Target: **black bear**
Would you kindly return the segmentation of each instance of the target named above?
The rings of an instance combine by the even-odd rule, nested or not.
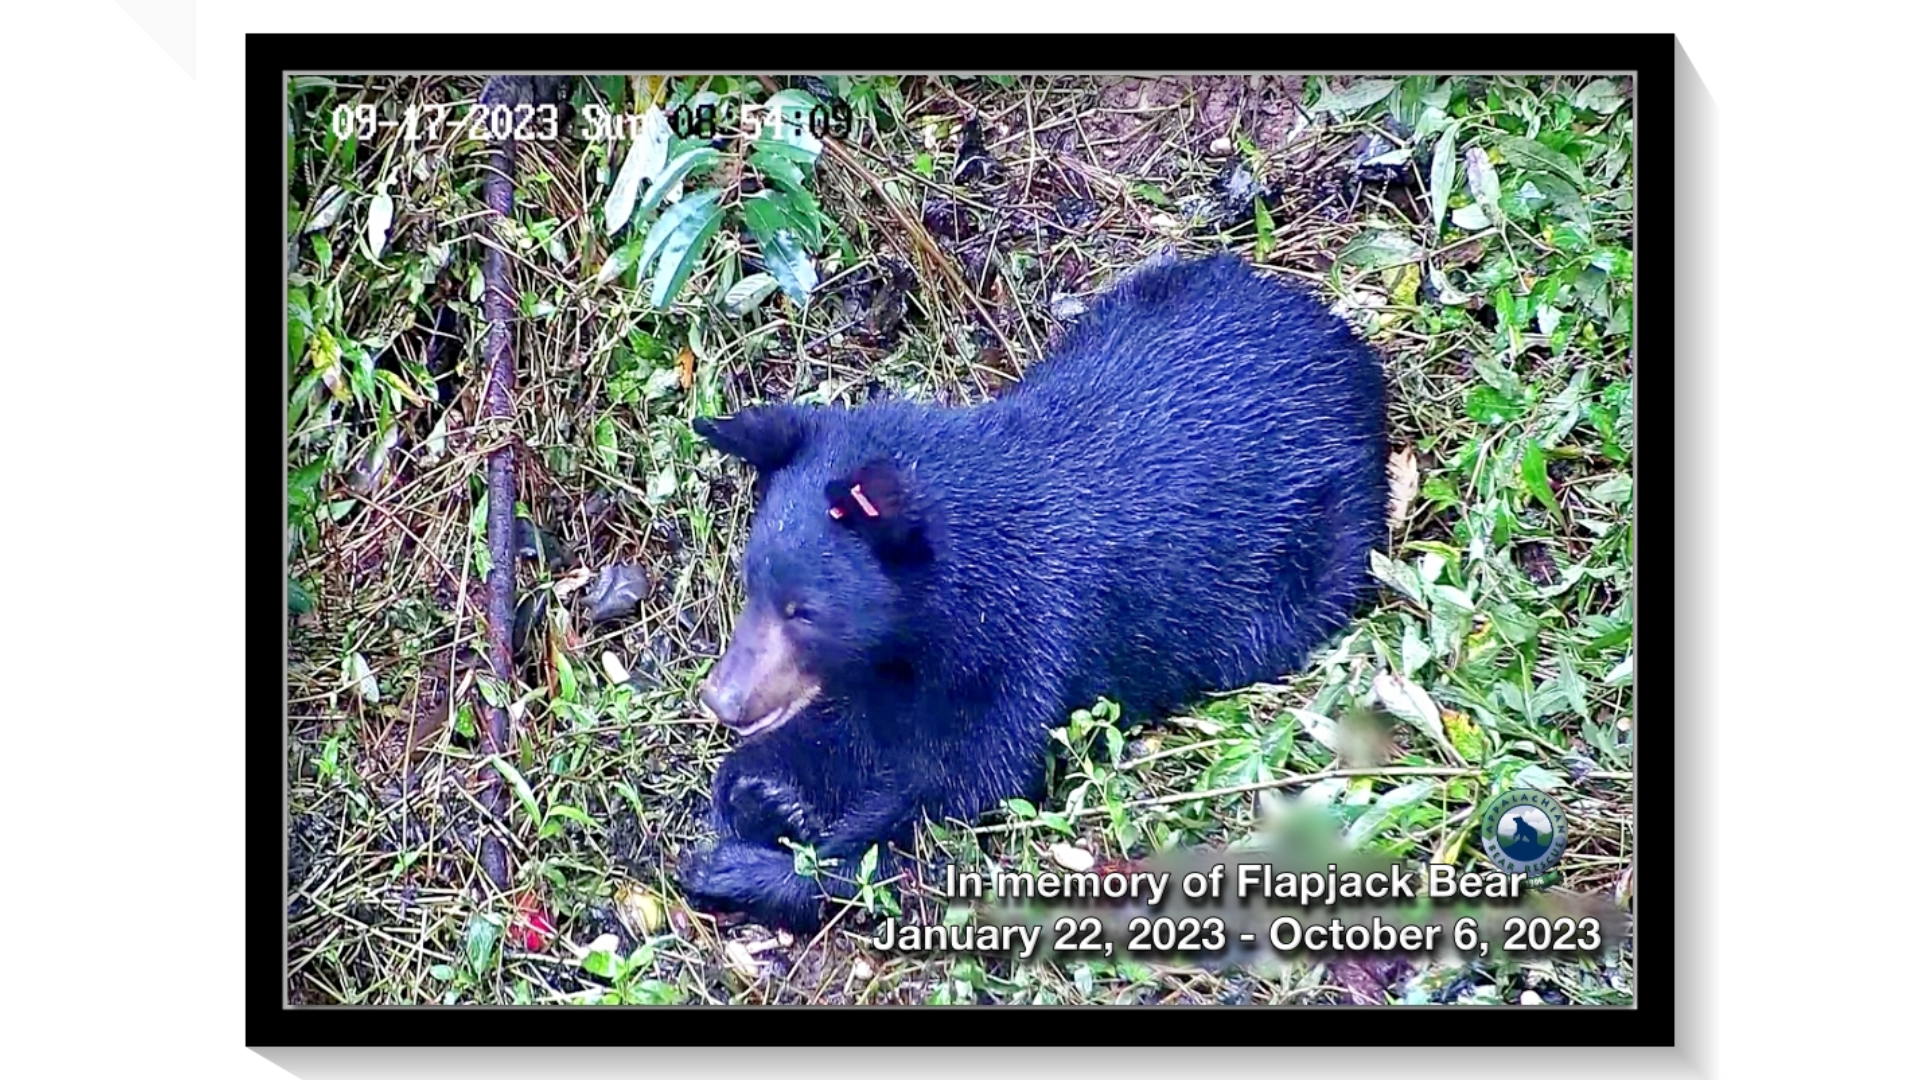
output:
[[[1105,695],[1131,720],[1161,715],[1202,695],[1288,675],[1345,625],[1369,588],[1369,551],[1386,539],[1385,379],[1379,357],[1307,291],[1261,275],[1235,256],[1148,265],[1095,301],[1047,359],[998,400],[964,409],[889,400],[856,408],[758,405],[721,420],[696,419],[697,434],[754,468],[759,499],[743,564],[747,600],[726,650],[699,693],[703,705],[744,739],[719,768],[713,796],[714,847],[683,860],[679,881],[694,904],[804,931],[818,925],[824,892],[849,897],[852,865],[873,845],[908,839],[919,817],[972,819],[1010,796],[1038,797],[1045,778],[1050,728]],[[782,837],[808,845],[841,868],[803,877]]]

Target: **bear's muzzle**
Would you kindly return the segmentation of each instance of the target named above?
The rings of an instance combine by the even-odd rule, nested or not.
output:
[[[744,737],[772,730],[797,714],[819,693],[819,684],[802,670],[783,620],[758,605],[750,605],[740,620],[723,655],[702,685],[698,695],[701,704],[719,721]]]

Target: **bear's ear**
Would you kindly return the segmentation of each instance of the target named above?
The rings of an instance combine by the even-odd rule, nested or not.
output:
[[[826,484],[825,493],[829,516],[865,539],[884,560],[904,564],[924,561],[930,554],[925,539],[922,519],[915,506],[908,478],[891,462],[878,459]]]
[[[753,406],[725,418],[698,417],[693,422],[694,431],[723,453],[743,460],[760,473],[772,473],[788,464],[805,440],[806,426],[803,412],[796,406],[782,404]]]

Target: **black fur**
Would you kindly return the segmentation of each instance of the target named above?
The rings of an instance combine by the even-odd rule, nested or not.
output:
[[[1095,302],[1053,354],[998,402],[952,410],[891,400],[853,409],[767,405],[697,427],[718,447],[762,469],[763,491],[743,567],[750,601],[793,612],[786,629],[824,693],[798,718],[741,744],[721,766],[714,791],[715,846],[683,864],[681,883],[696,903],[803,930],[817,923],[821,889],[848,897],[849,883],[799,877],[781,837],[813,844],[848,877],[868,846],[906,840],[920,815],[971,820],[1009,796],[1039,796],[1052,728],[1101,695],[1118,700],[1128,720],[1158,716],[1201,695],[1290,674],[1345,624],[1369,590],[1368,551],[1385,541],[1386,457],[1384,382],[1379,358],[1307,292],[1262,275],[1233,257],[1147,266]],[[877,515],[848,500],[859,481]]]

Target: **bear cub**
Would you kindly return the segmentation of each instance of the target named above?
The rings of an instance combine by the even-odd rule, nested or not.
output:
[[[725,651],[699,693],[703,706],[742,738],[715,777],[712,847],[682,860],[680,883],[695,905],[805,932],[819,925],[826,896],[854,896],[853,871],[870,846],[908,841],[919,818],[973,820],[1008,797],[1039,798],[1046,778],[1050,728],[1105,695],[1132,721],[1163,715],[1203,695],[1291,674],[1346,624],[1369,590],[1368,551],[1384,544],[1387,493],[1385,389],[1381,359],[1306,290],[1258,273],[1234,256],[1147,265],[1095,301],[1047,359],[996,401],[962,409],[888,400],[851,408],[769,404],[694,423],[698,435],[755,470],[758,501],[743,564],[747,600]],[[829,865],[803,877],[783,839],[810,845]]]

